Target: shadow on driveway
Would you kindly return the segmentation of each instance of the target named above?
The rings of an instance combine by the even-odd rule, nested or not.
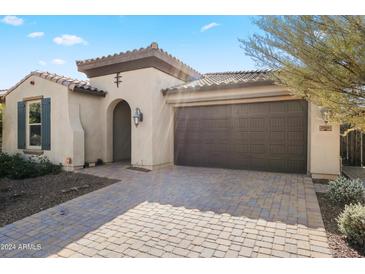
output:
[[[262,256],[289,257],[303,256],[308,257],[330,256],[320,211],[311,179],[303,175],[236,170],[186,167],[181,166],[162,169],[146,173],[127,169],[122,165],[112,164],[79,171],[88,174],[122,180],[120,182],[77,198],[4,227],[0,229],[0,242],[6,244],[41,244],[41,250],[31,247],[23,249],[0,250],[0,257],[45,257],[55,254],[65,257],[152,257],[258,257]],[[65,210],[66,214],[60,214],[60,209]]]

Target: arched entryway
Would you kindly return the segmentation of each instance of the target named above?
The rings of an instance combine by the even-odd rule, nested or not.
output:
[[[120,101],[115,107],[113,111],[113,162],[120,161],[131,161],[131,111],[130,107],[126,101]]]

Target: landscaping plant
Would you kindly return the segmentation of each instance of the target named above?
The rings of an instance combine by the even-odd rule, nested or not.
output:
[[[336,180],[329,182],[329,190],[327,194],[332,203],[337,204],[344,205],[352,203],[358,203],[363,201],[364,193],[365,189],[361,181],[357,179],[353,180],[348,179],[342,176],[338,176]]]
[[[340,215],[337,220],[339,229],[347,238],[350,242],[357,245],[361,247],[365,250],[365,206],[359,203],[357,204],[346,205],[344,211]]]
[[[11,155],[4,153],[0,153],[0,178],[6,177],[12,179],[20,179],[36,177],[41,176],[48,174],[54,174],[59,173],[62,169],[62,164],[56,165],[50,162],[47,157],[44,156],[27,158],[23,157],[19,154]]]
[[[365,121],[364,117],[365,109],[364,75],[365,69],[365,16],[263,16],[255,20],[256,25],[261,29],[260,33],[255,34],[248,39],[241,41],[241,45],[244,49],[246,54],[254,59],[258,65],[267,68],[273,69],[273,80],[278,84],[287,88],[294,94],[325,108],[329,114],[328,119],[333,122],[344,123],[351,125],[349,130],[360,129],[365,130]]]
[[[95,163],[96,166],[99,166],[104,164],[103,160],[99,158],[98,158],[96,162]]]

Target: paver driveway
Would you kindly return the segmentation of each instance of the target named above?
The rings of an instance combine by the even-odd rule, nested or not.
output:
[[[74,199],[60,206],[46,210],[0,229],[0,243],[15,244],[16,249],[10,251],[0,250],[0,257],[193,257],[330,257],[327,240],[318,204],[311,179],[301,175],[249,171],[185,167],[166,168],[146,173],[127,169],[120,165],[114,164],[83,170],[83,172],[105,177],[118,178],[121,182]],[[18,243],[31,244],[19,249]],[[60,214],[61,208],[66,214]]]

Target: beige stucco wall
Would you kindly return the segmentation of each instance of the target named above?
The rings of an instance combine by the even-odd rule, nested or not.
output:
[[[309,172],[313,178],[320,178],[331,179],[339,175],[340,175],[340,126],[332,123],[332,131],[320,131],[319,127],[325,124],[320,111],[321,108],[309,102],[308,107],[308,125],[309,123],[308,140],[309,158],[310,160],[308,164],[309,168]]]
[[[153,115],[153,130],[154,128],[152,139],[153,137],[153,161],[154,165],[164,165],[173,164],[174,158],[174,111],[172,105],[166,104],[166,100],[161,91],[161,90],[175,85],[183,83],[183,82],[162,72],[155,70],[156,76],[158,80],[154,83],[156,91],[152,93]]]
[[[103,147],[100,145],[103,141],[103,133],[101,130],[101,126],[103,123],[101,115],[101,108],[104,97],[95,96],[73,92],[69,92],[68,100],[68,104],[70,112],[70,117],[72,116],[71,122],[74,130],[77,134],[75,138],[74,156],[75,158],[82,154],[85,158],[75,159],[79,164],[82,160],[81,166],[85,162],[92,163],[96,162],[98,158],[103,159]]]
[[[131,119],[132,126],[131,133],[132,137],[131,162],[132,165],[148,168],[152,168],[167,164],[172,162],[172,154],[173,140],[172,135],[171,120],[173,116],[171,107],[165,104],[164,98],[161,93],[161,89],[170,86],[183,82],[154,68],[147,68],[137,70],[124,72],[120,74],[122,82],[118,88],[114,82],[115,74],[91,78],[90,82],[93,86],[107,91],[107,95],[102,101],[100,108],[100,120],[101,118],[100,131],[103,135],[102,142],[94,143],[103,151],[103,155],[102,159],[107,162],[111,162],[113,154],[112,124],[113,112],[115,106],[121,100],[125,100],[130,106],[132,116],[136,108],[140,108],[144,116],[143,121],[136,127]]]
[[[319,131],[319,126],[325,124],[322,118],[319,107],[309,103],[308,106],[308,139],[307,154],[308,162],[307,166],[308,174],[315,178],[333,178],[340,174],[340,133],[339,125],[332,125],[332,131]],[[290,95],[288,91],[278,86],[263,86],[261,87],[251,87],[219,90],[195,92],[183,92],[166,95],[166,102],[174,107],[210,105],[228,104],[249,103],[271,101],[294,100],[299,98]]]
[[[52,162],[59,163],[64,163],[66,157],[73,157],[73,145],[74,133],[70,124],[69,113],[67,106],[68,96],[68,92],[67,87],[62,86],[53,82],[35,76],[31,76],[19,86],[9,94],[6,97],[4,113],[3,136],[3,151],[11,154],[18,153],[23,153],[23,150],[17,149],[17,102],[29,97],[42,96],[46,98],[51,97],[51,150],[47,151],[44,151],[44,155],[48,157]],[[29,84],[34,81],[34,85]]]

